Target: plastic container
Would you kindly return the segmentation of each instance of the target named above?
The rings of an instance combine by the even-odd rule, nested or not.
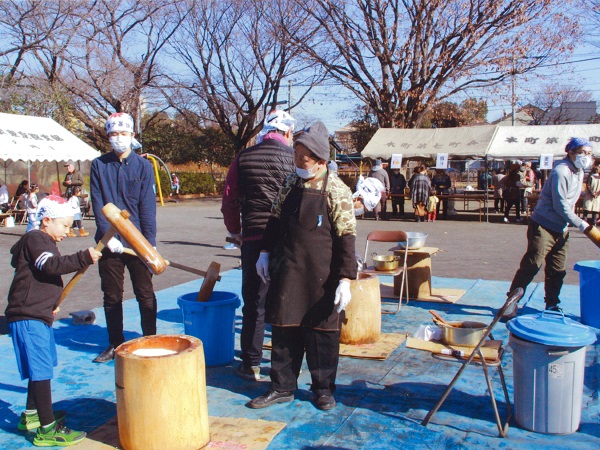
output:
[[[235,330],[235,311],[240,305],[240,299],[236,293],[214,290],[208,302],[196,302],[197,292],[188,293],[179,297],[177,302],[182,311],[185,334],[199,338],[203,343],[206,366],[217,366],[227,364],[233,360],[234,356]]]
[[[600,329],[600,261],[581,261],[575,264],[574,269],[580,273],[580,315],[582,323]]]
[[[563,313],[546,311],[540,314],[520,316],[508,322],[507,326],[510,332],[509,344],[513,351],[514,404],[516,422],[521,427],[531,431],[552,434],[568,434],[576,431],[580,424],[585,364],[586,345],[592,344],[596,339],[595,333],[587,327],[564,317]]]

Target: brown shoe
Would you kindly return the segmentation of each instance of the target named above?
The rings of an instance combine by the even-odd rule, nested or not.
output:
[[[336,402],[334,397],[330,394],[326,394],[324,395],[319,395],[316,399],[315,403],[314,404],[317,409],[322,410],[329,410],[333,409],[336,405]]]
[[[80,237],[84,237],[89,235],[89,233],[85,231],[86,230],[82,227],[83,228],[79,228],[79,235]]]
[[[76,234],[73,233],[73,229],[71,228],[70,228],[68,233],[67,236],[68,237],[76,237]]]

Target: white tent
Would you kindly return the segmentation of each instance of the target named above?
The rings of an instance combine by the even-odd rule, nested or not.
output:
[[[592,144],[593,152],[596,157],[600,156],[600,124],[587,124],[585,125],[558,125],[511,127],[505,126],[499,127],[488,148],[487,157],[497,159],[519,159],[538,158],[543,154],[552,154],[555,159],[565,157],[564,147],[571,137],[579,137],[588,139]]]
[[[588,139],[592,144],[594,155],[600,158],[600,124],[589,124],[585,125],[556,125],[534,126],[485,126],[436,129],[400,129],[382,128],[378,130],[362,152],[363,157],[390,159],[393,154],[402,154],[404,159],[417,157],[434,158],[437,153],[446,153],[453,157],[468,157],[504,159],[537,159],[543,154],[552,154],[556,158],[564,156],[564,148],[570,137],[580,137]]]
[[[80,161],[91,160],[100,156],[100,152],[94,149],[53,120],[49,118],[0,113],[0,160],[47,161]]]
[[[485,126],[435,129],[410,129],[380,128],[366,146],[362,153],[363,157],[390,159],[392,154],[402,154],[404,158],[418,157],[429,158],[435,157],[436,153],[443,153],[464,158],[473,157],[484,157],[497,127],[490,125]]]

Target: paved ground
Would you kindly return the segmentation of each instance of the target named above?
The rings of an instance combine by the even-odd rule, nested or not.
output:
[[[588,346],[585,367],[581,424],[576,433],[565,435],[533,433],[512,425],[507,440],[498,440],[482,370],[468,369],[429,426],[424,428],[420,423],[427,411],[431,409],[458,368],[432,358],[430,354],[400,346],[384,361],[348,358],[341,358],[338,373],[337,408],[327,413],[317,411],[310,402],[308,369],[302,371],[295,401],[262,410],[252,410],[244,406],[248,400],[264,392],[269,378],[259,383],[245,383],[235,376],[233,368],[236,362],[206,370],[210,416],[284,421],[287,426],[273,441],[269,448],[280,449],[318,448],[343,449],[372,448],[395,449],[404,444],[412,448],[565,448],[592,449],[600,446],[599,409],[599,344]],[[363,251],[366,233],[374,229],[422,230],[429,233],[428,244],[445,250],[433,259],[433,287],[462,289],[467,292],[455,305],[411,301],[398,315],[382,315],[382,333],[414,332],[420,324],[431,322],[430,308],[453,320],[477,319],[487,323],[502,304],[511,278],[524,250],[526,226],[500,223],[497,216],[489,223],[479,223],[477,217],[462,212],[454,220],[418,224],[411,221],[388,221],[360,220],[358,250]],[[114,363],[95,365],[90,360],[105,346],[106,334],[97,272],[92,268],[68,298],[54,327],[60,356],[52,391],[55,408],[69,410],[68,426],[90,432],[115,417]],[[225,235],[217,198],[169,205],[159,209],[159,250],[165,257],[187,265],[205,268],[211,260],[220,261],[225,272],[219,289],[240,295],[241,272],[236,269],[239,251],[222,250]],[[19,381],[9,336],[0,337],[0,449],[32,448],[23,434],[15,431],[25,398],[25,382]],[[177,297],[198,290],[201,281],[195,276],[173,269],[155,278],[159,304],[158,333],[179,334],[184,331]],[[578,274],[570,269],[577,260],[598,259],[598,250],[583,236],[574,230],[567,280],[563,293],[565,314],[578,320],[579,308]],[[6,275],[0,287],[0,312],[4,310],[11,271],[8,262],[8,250],[25,229],[18,227],[14,229],[0,229],[0,268]],[[139,317],[136,301],[126,301],[125,306],[126,339],[139,337]],[[64,318],[68,311],[94,308],[98,322],[88,326],[73,326],[71,320]],[[529,315],[543,306],[543,286],[533,283],[528,292],[529,302],[522,311]],[[517,381],[512,374],[512,354],[509,350],[503,360],[510,397],[514,399],[514,386]],[[93,243],[92,238],[72,238],[60,244],[65,254]],[[495,394],[503,417],[507,410],[496,375],[492,375]],[[241,311],[239,307],[235,314],[235,354],[238,358]],[[503,325],[494,330],[494,338],[507,341],[508,333]],[[268,370],[269,352],[264,353],[263,374]],[[128,285],[125,299],[131,299],[133,295]],[[225,329],[204,324],[198,328]],[[86,221],[86,226],[93,232],[93,221]],[[208,345],[221,345],[220,340],[213,339]],[[96,448],[87,441],[80,448]],[[242,448],[233,440],[228,448]],[[388,275],[381,282],[393,281]]]
[[[502,224],[500,214],[490,214],[490,223],[479,222],[479,215],[474,211],[462,211],[448,220],[439,220],[433,223],[415,223],[409,207],[405,219],[382,221],[370,219],[358,220],[357,251],[363,256],[366,236],[370,231],[377,229],[413,231],[423,231],[428,233],[427,245],[443,249],[433,259],[433,274],[440,277],[497,280],[511,280],[526,246],[526,224]],[[201,269],[206,269],[212,260],[219,262],[223,271],[239,267],[239,250],[224,250],[226,233],[220,211],[220,197],[166,204],[163,208],[158,206],[158,231],[157,248],[163,257],[176,262]],[[96,267],[91,267],[63,304],[58,319],[68,317],[69,312],[95,308],[102,305],[102,296]],[[10,265],[10,248],[25,231],[25,225],[12,228],[0,228],[0,272],[6,275],[0,286],[0,333],[7,333],[3,314],[13,271]],[[579,230],[573,229],[568,264],[567,284],[578,284],[578,273],[571,269],[577,261],[598,259],[599,251]],[[194,280],[197,276],[169,267],[164,273],[154,278],[155,289],[160,290]],[[58,245],[62,253],[67,254],[94,244],[93,239],[95,225],[93,220],[84,220],[84,225],[91,235],[85,238],[69,238]],[[125,299],[133,298],[130,281],[126,280]],[[380,254],[390,247],[374,245],[370,248]],[[543,274],[539,274],[534,281],[543,281]],[[65,283],[71,276],[64,276]]]

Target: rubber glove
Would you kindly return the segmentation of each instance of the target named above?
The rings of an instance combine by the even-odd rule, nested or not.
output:
[[[589,227],[589,224],[585,221],[583,221],[581,225],[579,227],[580,231],[583,232]]]
[[[112,253],[121,254],[122,254],[124,249],[123,245],[120,241],[113,237],[108,241],[108,242],[106,246]]]
[[[270,282],[269,267],[268,269],[269,263],[269,252],[261,252],[256,264],[256,269],[258,274],[262,281],[266,284]]]
[[[344,310],[350,302],[351,299],[350,282],[346,280],[340,280],[337,288],[335,294],[334,305],[337,305],[337,312],[339,313]]]

